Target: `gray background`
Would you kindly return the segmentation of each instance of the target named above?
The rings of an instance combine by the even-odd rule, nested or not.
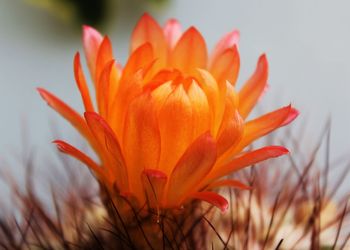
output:
[[[295,126],[305,123],[309,126],[305,137],[310,136],[310,141],[319,133],[328,116],[332,116],[332,153],[334,157],[349,152],[350,140],[349,98],[350,82],[350,2],[346,0],[224,0],[174,0],[162,8],[150,7],[146,9],[162,23],[168,18],[175,17],[179,19],[185,28],[194,25],[204,34],[210,48],[225,33],[237,27],[241,32],[240,50],[241,56],[241,72],[239,80],[241,84],[254,69],[257,58],[261,53],[266,52],[270,63],[270,89],[263,101],[265,111],[291,103],[302,112]],[[52,91],[81,112],[82,106],[73,78],[72,62],[74,53],[82,48],[79,31],[57,21],[48,14],[24,4],[18,0],[0,0],[0,161],[19,151],[25,137],[30,147],[41,153],[55,150],[50,142],[53,138],[50,129],[53,123],[60,129],[63,139],[71,140],[77,136],[72,128],[47,107],[35,91],[35,87],[42,86]],[[129,8],[119,12],[119,16],[111,18],[104,30],[113,40],[115,56],[123,63],[127,55],[129,35],[135,23],[144,10],[137,8],[134,12]]]

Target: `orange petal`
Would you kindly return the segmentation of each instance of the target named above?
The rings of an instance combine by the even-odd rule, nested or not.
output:
[[[233,147],[238,144],[243,134],[244,125],[243,121],[241,117],[237,111],[235,111],[225,123],[224,127],[221,130],[217,140],[218,153],[218,157],[219,156],[226,152],[229,148]]]
[[[153,49],[150,43],[146,43],[136,49],[130,56],[123,70],[121,82],[123,82],[127,79],[131,77],[138,71],[143,68],[145,68],[153,62],[154,62],[154,56]]]
[[[208,202],[209,203],[219,208],[222,212],[226,212],[229,206],[228,202],[225,198],[218,194],[213,192],[203,191],[204,192],[199,192],[195,193],[190,196],[192,198],[197,199]]]
[[[205,41],[200,33],[193,26],[184,33],[176,45],[171,54],[170,60],[171,66],[181,71],[191,75],[196,75],[197,73],[196,68],[207,68],[207,50],[206,46]]]
[[[97,174],[98,178],[106,178],[105,174],[102,168],[95,163],[90,157],[86,155],[82,152],[69,144],[63,141],[59,140],[56,140],[52,142],[55,143],[57,147],[60,151],[73,157],[77,159],[83,163],[87,166],[93,171]]]
[[[191,103],[182,85],[178,85],[167,98],[159,111],[158,119],[161,141],[161,153],[159,165],[159,168],[167,174],[169,174],[186,149],[193,139],[193,133],[192,110]]]
[[[125,123],[125,127],[123,135],[123,146],[126,164],[127,164],[129,172],[131,176],[141,176],[142,170],[151,168],[155,169],[157,168],[160,154],[160,134],[159,132],[155,109],[155,105],[154,101],[148,93],[147,93],[135,99],[130,105],[126,115]],[[136,193],[142,193],[142,186],[138,178],[132,178],[130,181],[130,186],[135,189]]]
[[[79,114],[58,98],[49,92],[44,89],[40,88],[36,88],[41,96],[47,103],[47,104],[55,110],[68,121],[79,131],[82,136],[84,136],[94,147],[94,141],[90,132],[82,116]]]
[[[102,117],[95,113],[91,112],[85,112],[84,115],[87,123],[92,133],[98,142],[103,151],[101,158],[103,159],[106,169],[110,171],[115,177],[117,186],[121,189],[121,192],[128,192],[129,189],[128,184],[128,176],[124,160],[119,143],[116,138],[113,132],[106,122],[104,121]]]
[[[279,146],[267,146],[256,150],[244,153],[236,158],[235,158],[225,165],[223,166],[217,167],[211,171],[207,178],[207,181],[216,179],[222,177],[239,170],[243,168],[263,161],[272,158],[278,157],[285,154],[290,153],[286,148]]]
[[[208,185],[209,186],[205,189],[212,189],[220,187],[229,187],[246,190],[250,190],[253,188],[237,180],[227,179],[224,180],[222,180],[216,181]]]
[[[148,204],[150,208],[155,208],[159,209],[159,207],[161,204],[165,188],[167,181],[167,175],[161,171],[153,169],[145,169],[142,173],[142,179],[141,177],[142,182],[146,195]]]
[[[222,52],[222,53],[215,57],[211,66],[210,71],[213,75],[216,80],[221,83],[224,82],[229,81],[234,86],[236,82],[238,77],[240,66],[240,59],[238,51],[236,46],[232,47],[234,48],[230,48]]]
[[[96,65],[95,74],[93,79],[94,79],[96,86],[96,92],[100,91],[99,90],[99,87],[98,82],[100,78],[102,72],[106,65],[107,64],[112,60],[113,60],[113,54],[112,47],[110,39],[106,36],[107,37],[104,37],[102,42],[99,48],[96,61]]]
[[[163,29],[164,35],[167,43],[170,49],[172,49],[175,45],[181,36],[182,32],[182,28],[178,20],[174,19],[169,19],[165,25]]]
[[[94,110],[89,91],[87,84],[82,68],[80,60],[80,56],[79,52],[77,52],[74,59],[74,73],[76,82],[78,87],[81,94],[85,109],[87,111],[93,112]]]
[[[202,89],[200,88],[195,80],[192,80],[192,82],[188,88],[187,92],[192,108],[193,133],[193,137],[197,137],[202,134],[206,131],[210,130],[211,118],[211,114],[209,106],[207,97]]]
[[[267,85],[268,71],[268,63],[265,55],[262,55],[259,59],[258,64],[257,62],[257,67],[254,73],[250,78],[244,85],[242,89],[240,90],[239,95],[240,104],[239,105],[239,111],[241,115],[244,119],[248,116],[251,111],[264,91]]]
[[[169,180],[168,188],[168,192],[166,193],[167,203],[170,206],[177,206],[187,198],[190,193],[197,192],[193,188],[210,172],[216,159],[216,147],[214,139],[211,136],[209,132],[207,132],[196,139],[188,148],[176,165],[171,174]]]
[[[215,47],[211,56],[213,62],[214,61],[215,61],[220,54],[221,54],[228,49],[233,48],[233,47],[238,45],[240,35],[238,30],[234,30],[224,35],[219,41]]]
[[[92,79],[96,79],[94,77],[95,73],[96,61],[98,50],[103,39],[103,38],[100,33],[91,27],[84,25],[83,28],[83,44],[86,58]]]
[[[99,110],[99,114],[105,119],[107,119],[108,110],[109,106],[110,98],[110,87],[112,70],[115,68],[115,61],[113,60],[106,64],[102,72],[101,73],[98,84],[99,88],[97,99],[98,108]]]
[[[246,146],[250,144],[257,139],[267,134],[284,125],[285,122],[291,122],[295,118],[297,114],[290,104],[289,106],[284,107],[274,111],[266,114],[260,117],[250,121],[245,124],[244,133],[243,137],[236,150],[234,151],[238,152],[242,150]]]
[[[131,39],[131,53],[132,53],[145,43],[149,43],[154,50],[155,54],[155,57],[162,68],[166,60],[167,52],[167,47],[164,35],[163,30],[155,20],[148,14],[144,14],[136,26],[132,34]]]
[[[300,114],[298,110],[292,107],[287,118],[285,120],[281,125],[281,126],[285,126],[289,124],[296,119],[299,115]]]

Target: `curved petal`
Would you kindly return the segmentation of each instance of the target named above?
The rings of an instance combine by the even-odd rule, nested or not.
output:
[[[212,62],[216,60],[218,56],[228,49],[235,47],[233,46],[238,46],[239,39],[240,35],[238,30],[234,30],[224,35],[219,41],[215,47],[213,51],[211,56]]]
[[[226,212],[229,206],[228,202],[225,198],[220,195],[216,193],[207,191],[202,191],[204,192],[199,192],[195,193],[190,196],[192,198],[197,199],[208,202],[209,203],[219,208],[222,212]]]
[[[74,58],[74,71],[75,79],[81,95],[84,105],[86,111],[93,112],[94,110],[89,91],[87,84],[82,68],[80,60],[80,56],[79,52],[77,52]]]
[[[163,29],[164,35],[169,48],[170,49],[172,49],[174,47],[181,36],[182,34],[182,28],[178,20],[174,19],[169,19],[166,23]]]
[[[92,133],[99,144],[100,148],[103,149],[101,157],[105,165],[106,169],[110,170],[114,176],[117,185],[123,193],[128,192],[129,188],[128,179],[128,174],[126,168],[124,159],[121,150],[119,143],[116,138],[113,132],[103,118],[97,114],[92,112],[85,112],[84,115],[87,123]]]
[[[176,165],[171,174],[169,178],[168,188],[166,195],[167,203],[170,207],[177,206],[187,198],[189,194],[197,191],[192,189],[209,173],[213,166],[215,162],[216,158],[216,147],[214,139],[211,136],[209,132],[207,132],[196,139],[188,148]]]
[[[263,161],[271,158],[275,158],[290,152],[286,148],[279,146],[268,146],[252,151],[243,153],[243,154],[235,158],[225,165],[221,166],[215,166],[211,172],[203,183],[208,183],[208,181],[216,179],[222,177],[239,170],[246,167]]]
[[[95,74],[93,80],[94,78],[96,88],[96,92],[100,91],[99,90],[99,85],[98,85],[101,74],[106,65],[107,64],[111,61],[113,60],[113,52],[111,42],[108,36],[105,36],[102,41],[97,54],[96,63]]]
[[[259,59],[258,64],[257,62],[257,67],[254,73],[250,78],[244,85],[242,89],[240,90],[239,95],[240,104],[239,105],[239,111],[244,120],[249,114],[261,96],[265,89],[267,85],[268,71],[268,63],[265,55],[262,55]]]
[[[210,66],[210,71],[218,82],[223,83],[227,81],[229,81],[234,86],[236,82],[238,77],[240,66],[240,59],[237,47],[235,46],[232,48],[230,48],[224,51],[220,54],[217,55],[213,61],[211,68]]]
[[[297,114],[296,110],[289,105],[279,109],[272,112],[266,114],[260,117],[250,121],[245,124],[244,130],[244,134],[241,141],[235,150],[235,152],[239,152],[245,147],[250,144],[257,139],[273,131],[291,121],[296,118]]]
[[[206,189],[212,189],[220,187],[229,187],[246,190],[250,190],[253,188],[237,180],[227,179],[224,180],[221,180],[210,183]]]
[[[183,34],[176,45],[171,53],[170,62],[171,66],[177,69],[190,75],[197,75],[197,68],[207,68],[207,49],[205,41],[199,31],[193,27],[191,27]]]
[[[139,21],[136,26],[131,36],[131,53],[132,53],[141,46],[145,44],[145,43],[149,43],[153,49],[155,53],[155,57],[160,66],[164,66],[166,61],[167,52],[167,48],[166,41],[164,35],[163,30],[157,22],[148,14],[144,14]]]
[[[83,27],[83,45],[86,58],[92,79],[95,79],[95,73],[96,61],[98,50],[103,39],[102,35],[96,30],[89,26],[85,25]]]
[[[104,172],[103,168],[102,168],[89,157],[82,152],[71,145],[63,141],[59,140],[56,140],[52,142],[55,143],[58,149],[58,150],[75,158],[83,163],[93,171],[96,173],[98,178],[103,178],[107,179],[107,177]]]

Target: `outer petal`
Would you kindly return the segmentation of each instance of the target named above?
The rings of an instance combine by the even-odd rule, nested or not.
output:
[[[227,81],[229,81],[234,86],[238,77],[240,66],[240,59],[238,51],[236,46],[232,47],[234,48],[230,48],[217,55],[213,61],[211,68],[210,66],[210,71],[218,82],[223,83]]]
[[[220,187],[230,187],[240,189],[249,190],[253,188],[249,186],[248,186],[241,182],[237,180],[227,179],[223,180],[216,181],[208,185],[209,186],[205,189],[212,189]]]
[[[228,49],[233,48],[233,47],[238,45],[240,35],[238,30],[234,30],[224,35],[219,41],[215,47],[211,56],[212,61],[215,61],[220,54],[221,54]]]
[[[78,130],[80,134],[86,138],[95,149],[95,142],[90,131],[89,130],[82,116],[81,116],[74,110],[58,98],[49,92],[44,89],[40,88],[37,89],[41,96],[47,103],[50,106],[55,110],[62,116],[67,120]]]
[[[240,90],[239,95],[240,104],[239,105],[239,111],[242,117],[245,118],[247,117],[253,108],[264,91],[267,85],[268,71],[268,65],[267,60],[265,55],[262,55],[259,59],[256,70],[249,80],[245,83],[242,89]]]
[[[80,54],[78,53],[76,53],[74,60],[74,73],[76,82],[82,97],[84,105],[86,111],[93,112],[94,110],[89,91],[83,72],[81,65],[80,58]]]
[[[123,141],[123,146],[125,158],[130,176],[141,176],[141,173],[146,169],[157,169],[160,153],[160,135],[157,120],[155,109],[156,104],[149,94],[147,93],[135,99],[130,105],[126,117]],[[130,178],[130,184],[131,188],[135,188],[136,193],[142,193],[142,186],[138,178]]]
[[[239,170],[243,168],[263,161],[272,158],[278,157],[285,154],[290,153],[286,148],[279,146],[268,146],[263,148],[248,152],[244,153],[230,161],[230,162],[223,166],[217,167],[214,168],[203,183],[208,183],[208,181],[216,179],[227,175],[231,173]]]
[[[163,29],[164,35],[169,48],[172,49],[175,45],[181,36],[182,34],[182,28],[178,20],[174,19],[169,19],[165,25]]]
[[[110,39],[106,36],[103,40],[99,48],[96,60],[96,66],[94,79],[96,86],[96,92],[100,91],[99,90],[99,87],[98,82],[100,78],[102,72],[106,65],[107,64],[111,61],[113,60],[113,52],[111,43]]]
[[[141,179],[146,195],[148,204],[150,208],[156,208],[158,211],[159,207],[162,205],[161,203],[167,181],[167,175],[164,173],[158,170],[152,169],[146,169],[142,172],[142,176]]]
[[[211,136],[209,132],[207,132],[195,140],[189,147],[176,165],[169,178],[168,191],[166,195],[167,203],[170,207],[180,205],[190,194],[196,192],[193,188],[209,173],[215,162],[216,158],[216,147],[214,139]]]
[[[106,176],[102,168],[95,163],[92,159],[79,150],[67,143],[63,141],[59,140],[56,140],[52,143],[55,143],[57,147],[60,151],[73,157],[77,159],[83,163],[96,173],[98,178],[103,178],[107,180]]]
[[[114,176],[116,181],[117,186],[121,189],[121,192],[128,192],[129,188],[128,179],[128,174],[126,169],[124,160],[123,156],[121,152],[120,146],[113,132],[105,121],[98,114],[90,112],[85,112],[85,118],[88,125],[91,131],[98,142],[103,151],[101,158],[103,159],[106,169],[110,170]]]
[[[235,150],[237,153],[243,149],[243,148],[251,143],[257,139],[269,133],[282,126],[287,122],[291,122],[292,120],[296,118],[297,114],[294,108],[293,109],[291,105],[284,107],[264,115],[260,117],[250,121],[245,124],[244,133],[243,137],[239,144]]]
[[[178,85],[168,97],[161,108],[160,108],[158,117],[161,140],[161,155],[160,157],[159,168],[167,174],[171,173],[172,169],[185,151],[193,139],[193,131],[192,110],[191,103],[182,85]]]
[[[155,57],[157,58],[158,62],[163,67],[166,61],[167,51],[166,41],[162,29],[159,25],[150,15],[144,14],[136,26],[132,34],[131,39],[131,52],[134,52],[138,48],[144,44],[149,43],[155,52]]]
[[[96,61],[98,50],[103,39],[103,38],[100,33],[91,27],[85,25],[84,27],[83,25],[83,44],[86,58],[92,79],[95,79],[94,74],[95,76],[95,71]]]
[[[176,45],[174,49],[171,54],[170,60],[171,66],[181,71],[191,75],[197,75],[197,68],[207,68],[207,50],[206,46],[205,41],[200,33],[193,27],[191,27],[184,33]]]
[[[218,194],[213,192],[203,191],[204,192],[199,192],[195,193],[190,196],[192,198],[197,199],[208,202],[209,203],[219,208],[222,212],[226,212],[229,206],[228,202],[225,198]]]

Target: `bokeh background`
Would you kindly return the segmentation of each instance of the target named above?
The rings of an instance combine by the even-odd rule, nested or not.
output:
[[[315,142],[329,116],[332,120],[332,130],[331,149],[333,158],[350,153],[350,17],[349,13],[350,5],[349,0],[291,0],[287,1],[275,0],[218,0],[169,0],[161,5],[153,4],[141,4],[142,0],[133,0],[131,6],[124,3],[109,8],[106,20],[99,24],[99,28],[110,36],[114,45],[114,53],[122,64],[127,59],[129,38],[133,27],[143,12],[147,11],[163,24],[169,17],[175,17],[180,20],[184,28],[194,25],[202,32],[208,43],[210,49],[224,33],[236,28],[241,31],[240,51],[241,57],[241,70],[238,87],[242,84],[254,70],[257,59],[261,53],[266,52],[270,63],[269,91],[264,98],[262,108],[266,111],[291,103],[301,111],[301,116],[293,126],[307,126],[307,131],[303,136]],[[79,110],[83,110],[79,95],[74,82],[72,63],[74,54],[77,50],[82,51],[80,25],[62,21],[51,13],[35,7],[20,0],[0,0],[0,161],[17,154],[25,141],[26,146],[40,154],[55,150],[51,143],[53,126],[61,131],[61,139],[79,138],[72,128],[43,102],[35,90],[39,86],[45,87]]]

